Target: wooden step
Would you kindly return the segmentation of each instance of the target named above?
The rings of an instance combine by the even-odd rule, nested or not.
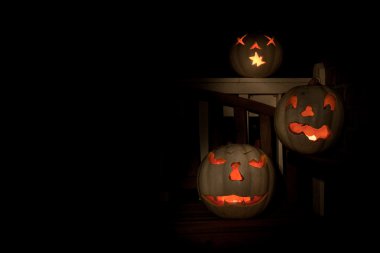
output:
[[[207,249],[209,250],[254,248],[260,247],[277,246],[276,242],[285,245],[291,242],[292,239],[313,240],[324,227],[323,222],[317,217],[311,216],[299,210],[287,207],[277,207],[259,216],[246,219],[223,219],[210,212],[202,202],[197,202],[185,203],[177,207],[173,210],[168,223],[170,238],[168,241],[172,246],[200,249]]]

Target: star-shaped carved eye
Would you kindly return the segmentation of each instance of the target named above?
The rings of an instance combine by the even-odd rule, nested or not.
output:
[[[268,39],[268,43],[266,44],[267,46],[271,44],[273,44],[275,47],[276,45],[274,41],[274,37],[272,38],[266,35],[263,35]]]

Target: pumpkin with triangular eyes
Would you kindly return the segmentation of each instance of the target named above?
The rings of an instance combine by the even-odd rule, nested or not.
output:
[[[330,147],[337,139],[342,129],[344,117],[344,109],[342,101],[335,91],[324,85],[321,85],[317,79],[313,78],[308,85],[298,86],[291,89],[280,99],[275,110],[274,123],[276,133],[280,141],[288,148],[294,151],[305,154],[311,154],[323,151]]]
[[[198,189],[199,195],[209,210],[221,217],[228,218],[247,218],[255,216],[263,212],[267,207],[272,198],[275,185],[275,172],[272,164],[268,156],[261,150],[250,145],[244,144],[229,144],[218,148],[210,152],[203,160],[198,171]]]
[[[230,51],[230,61],[233,68],[238,74],[244,77],[251,77],[256,78],[267,77],[273,74],[279,67],[282,61],[282,48],[281,46],[274,36],[245,34],[236,38],[236,40]]]

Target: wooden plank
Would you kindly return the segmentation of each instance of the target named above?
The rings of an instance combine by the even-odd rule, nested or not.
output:
[[[247,110],[246,110],[243,108],[239,107],[235,107],[234,110],[234,115],[236,138],[235,143],[243,144],[247,144],[248,143],[248,139],[247,120]]]
[[[283,150],[283,146],[280,140],[279,140],[276,135],[276,146],[277,156],[276,163],[277,161],[277,166],[279,169],[282,175],[284,175],[284,161]],[[278,94],[276,97],[276,103],[278,103],[281,98],[281,94]]]
[[[284,173],[284,169],[283,152],[283,146],[281,142],[277,137],[276,139],[276,148],[277,158],[276,160],[278,169],[279,169],[281,174],[283,175]]]
[[[306,85],[310,81],[311,77],[309,78],[214,78],[196,79],[184,80],[180,81],[181,85],[188,87],[203,89],[213,91],[230,94],[279,94],[287,92],[291,88],[302,85]]]
[[[196,189],[196,179],[199,163],[200,165],[200,157],[199,126],[199,102],[194,100],[186,100],[182,101],[181,109],[183,114],[187,116],[175,122],[172,123],[177,125],[177,130],[182,138],[182,142],[184,143],[183,152],[187,155],[183,155],[181,159],[181,167],[185,176],[182,181],[182,189]]]
[[[208,154],[209,150],[209,141],[208,143],[209,137],[209,132],[208,111],[208,102],[204,101],[199,101],[199,133],[200,153],[200,160],[202,161],[204,157]]]
[[[322,85],[326,85],[326,70],[324,64],[321,62],[319,63],[314,64],[313,71],[313,77],[317,78]]]
[[[200,100],[204,100],[216,103],[219,103],[226,106],[237,107],[245,108],[247,110],[259,114],[263,114],[273,116],[274,114],[275,108],[273,107],[259,102],[229,94],[227,94],[199,89],[190,89],[183,92],[188,95],[199,99]]]
[[[325,211],[325,204],[324,206],[325,200],[325,184],[324,180],[313,177],[312,180],[312,185],[313,211],[316,215],[323,216],[325,215],[324,209]]]
[[[223,122],[223,106],[219,103],[211,102],[210,100],[209,107],[209,150],[215,149],[217,147],[223,144],[223,128],[222,130]]]
[[[261,149],[272,159],[273,157],[271,141],[272,142],[271,120],[270,116],[266,115],[261,115],[259,116],[260,122],[260,135]]]
[[[190,101],[187,106],[188,106],[188,111],[186,112],[189,116],[186,123],[188,127],[187,131],[186,132],[191,134],[189,137],[189,147],[188,152],[191,157],[190,166],[188,176],[196,177],[197,175],[197,170],[200,163],[201,162],[200,157],[200,142],[198,138],[199,134],[200,136],[199,129],[199,102],[197,101]]]
[[[296,165],[290,163],[286,163],[286,168],[285,179],[287,202],[291,205],[295,206],[296,204],[300,202],[300,194],[298,185],[299,183],[299,173]]]

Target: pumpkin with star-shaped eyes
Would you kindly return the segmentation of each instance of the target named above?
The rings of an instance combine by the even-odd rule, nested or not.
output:
[[[244,144],[229,144],[218,148],[210,152],[203,160],[198,171],[198,189],[199,195],[209,210],[221,217],[228,218],[246,218],[258,215],[266,209],[273,195],[275,184],[275,172],[269,157],[261,150],[250,145]]]
[[[267,77],[273,74],[278,68],[282,61],[282,48],[281,46],[274,36],[245,34],[237,38],[230,52],[230,61],[233,68],[238,74],[244,77],[251,77],[256,78]]]
[[[321,85],[317,79],[313,78],[308,85],[298,86],[291,89],[280,99],[275,110],[274,121],[275,130],[278,137],[285,146],[294,151],[305,154],[311,154],[323,151],[330,147],[336,140],[339,135],[343,125],[344,113],[344,109],[343,104],[339,96],[331,89],[326,86]]]

